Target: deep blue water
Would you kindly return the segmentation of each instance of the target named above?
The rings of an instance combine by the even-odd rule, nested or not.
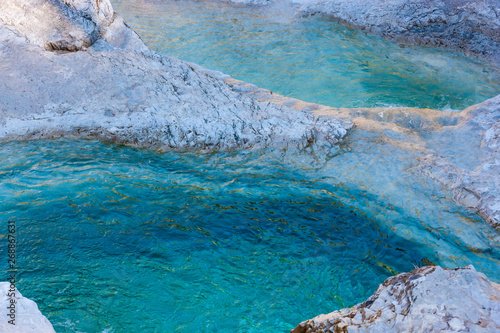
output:
[[[424,265],[423,259],[447,266],[473,264],[495,281],[499,280],[497,234],[484,223],[447,200],[438,189],[419,187],[418,182],[400,181],[401,163],[395,159],[388,169],[383,157],[367,156],[368,143],[359,138],[326,158],[322,155],[266,150],[205,153],[156,152],[81,140],[11,142],[0,145],[0,206],[2,225],[8,220],[16,221],[18,229],[19,290],[27,297],[33,299],[59,332],[287,332],[300,322],[313,316],[356,304],[371,295],[379,284],[388,276]],[[6,258],[6,233],[1,232],[0,257]],[[371,177],[355,178],[369,166]],[[392,196],[395,187],[399,194]]]
[[[384,40],[380,37],[346,27],[329,19],[318,17],[300,17],[292,6],[274,0],[272,6],[261,7],[226,5],[222,1],[162,0],[112,0],[113,7],[143,39],[147,45],[161,53],[199,64],[208,68],[218,70],[237,78],[286,96],[335,107],[403,106],[453,110],[459,110],[500,94],[500,70],[491,67],[484,61],[467,57],[457,52],[427,47],[409,46]]]

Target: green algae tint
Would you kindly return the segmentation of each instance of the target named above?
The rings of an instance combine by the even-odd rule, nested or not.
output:
[[[317,17],[300,17],[291,5],[276,3],[262,8],[251,6],[231,6],[221,2],[201,1],[112,0],[113,7],[143,39],[147,45],[161,53],[199,64],[208,68],[221,71],[237,79],[249,82],[283,95],[335,107],[409,106],[445,110],[459,110],[500,94],[500,70],[489,67],[486,62],[441,49],[407,46],[346,27],[329,19]]]
[[[316,151],[298,153],[270,150],[206,153],[160,153],[81,140],[33,141],[0,144],[0,206],[2,224],[6,230],[7,220],[17,221],[18,288],[24,296],[34,300],[59,332],[287,332],[300,322],[313,316],[356,304],[370,296],[384,279],[398,272],[408,271],[427,262],[450,266],[472,264],[494,281],[500,280],[498,269],[498,233],[446,199],[438,190],[399,176],[406,163],[394,157],[390,169],[383,157],[367,156],[368,141],[357,137],[355,142],[328,156]],[[2,231],[0,256],[6,259],[7,241]],[[369,167],[371,177],[355,178]],[[6,270],[6,260],[1,260],[1,267]]]

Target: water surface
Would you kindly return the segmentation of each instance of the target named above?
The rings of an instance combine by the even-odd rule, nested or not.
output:
[[[170,55],[214,69],[280,94],[311,102],[337,107],[405,106],[452,110],[459,110],[500,94],[500,71],[489,66],[486,62],[442,49],[412,46],[387,41],[380,37],[346,27],[327,18],[314,17],[300,17],[291,5],[278,2],[264,8],[228,5],[218,1],[208,1],[112,0],[113,7],[139,34],[148,46],[163,54]]]
[[[329,155],[314,150],[300,153],[273,149],[210,153],[159,153],[83,140],[33,141],[0,144],[0,206],[2,224],[14,219],[18,226],[19,289],[25,297],[33,299],[59,332],[287,332],[304,319],[355,304],[366,299],[386,277],[432,262],[450,267],[472,264],[495,281],[500,280],[498,268],[498,233],[468,212],[449,201],[438,188],[415,181],[405,169],[413,156],[392,150],[393,155],[386,154],[383,145],[376,153],[371,148],[372,138],[359,137]],[[0,237],[0,256],[6,258],[7,242],[4,232]]]

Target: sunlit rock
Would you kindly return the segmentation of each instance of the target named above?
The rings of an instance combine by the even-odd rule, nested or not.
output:
[[[0,75],[8,79],[0,88],[0,140],[66,136],[92,137],[140,146],[162,149],[221,149],[271,145],[307,147],[313,144],[331,145],[340,141],[352,125],[349,121],[334,119],[259,100],[235,91],[224,80],[229,76],[169,57],[163,57],[149,50],[135,33],[113,12],[108,1],[65,1],[33,0],[33,6],[25,2],[12,0],[0,5],[0,50],[2,57]],[[78,51],[61,53],[53,50]]]
[[[440,267],[425,266],[408,273],[404,273],[387,279],[368,300],[349,309],[343,309],[302,322],[291,333],[346,332],[500,332],[500,285],[490,282],[483,273],[478,273],[472,266],[456,269],[444,269]]]
[[[92,0],[94,1],[80,0],[50,1],[41,0],[7,0],[1,4],[0,21],[13,26],[26,37],[29,42],[43,47],[48,50],[76,51],[91,46],[100,36],[103,31],[113,20],[113,11],[108,1]]]

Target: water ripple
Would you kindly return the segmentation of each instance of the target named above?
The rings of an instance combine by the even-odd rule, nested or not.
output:
[[[4,176],[0,184],[2,220],[13,219],[18,225],[20,270],[18,286],[25,296],[34,299],[59,332],[137,331],[228,332],[285,332],[307,317],[352,305],[367,298],[386,277],[429,262],[449,266],[473,264],[495,281],[500,281],[498,235],[476,218],[447,200],[437,189],[418,187],[400,171],[406,164],[392,159],[393,170],[388,170],[385,159],[375,159],[368,168],[354,158],[365,159],[366,143],[349,148],[318,168],[305,167],[308,157],[273,150],[211,153],[160,153],[81,140],[32,141],[0,144],[0,170]],[[6,257],[6,239],[1,237],[0,256]],[[351,174],[371,172],[360,180]],[[392,183],[387,181],[387,173],[391,174]]]

